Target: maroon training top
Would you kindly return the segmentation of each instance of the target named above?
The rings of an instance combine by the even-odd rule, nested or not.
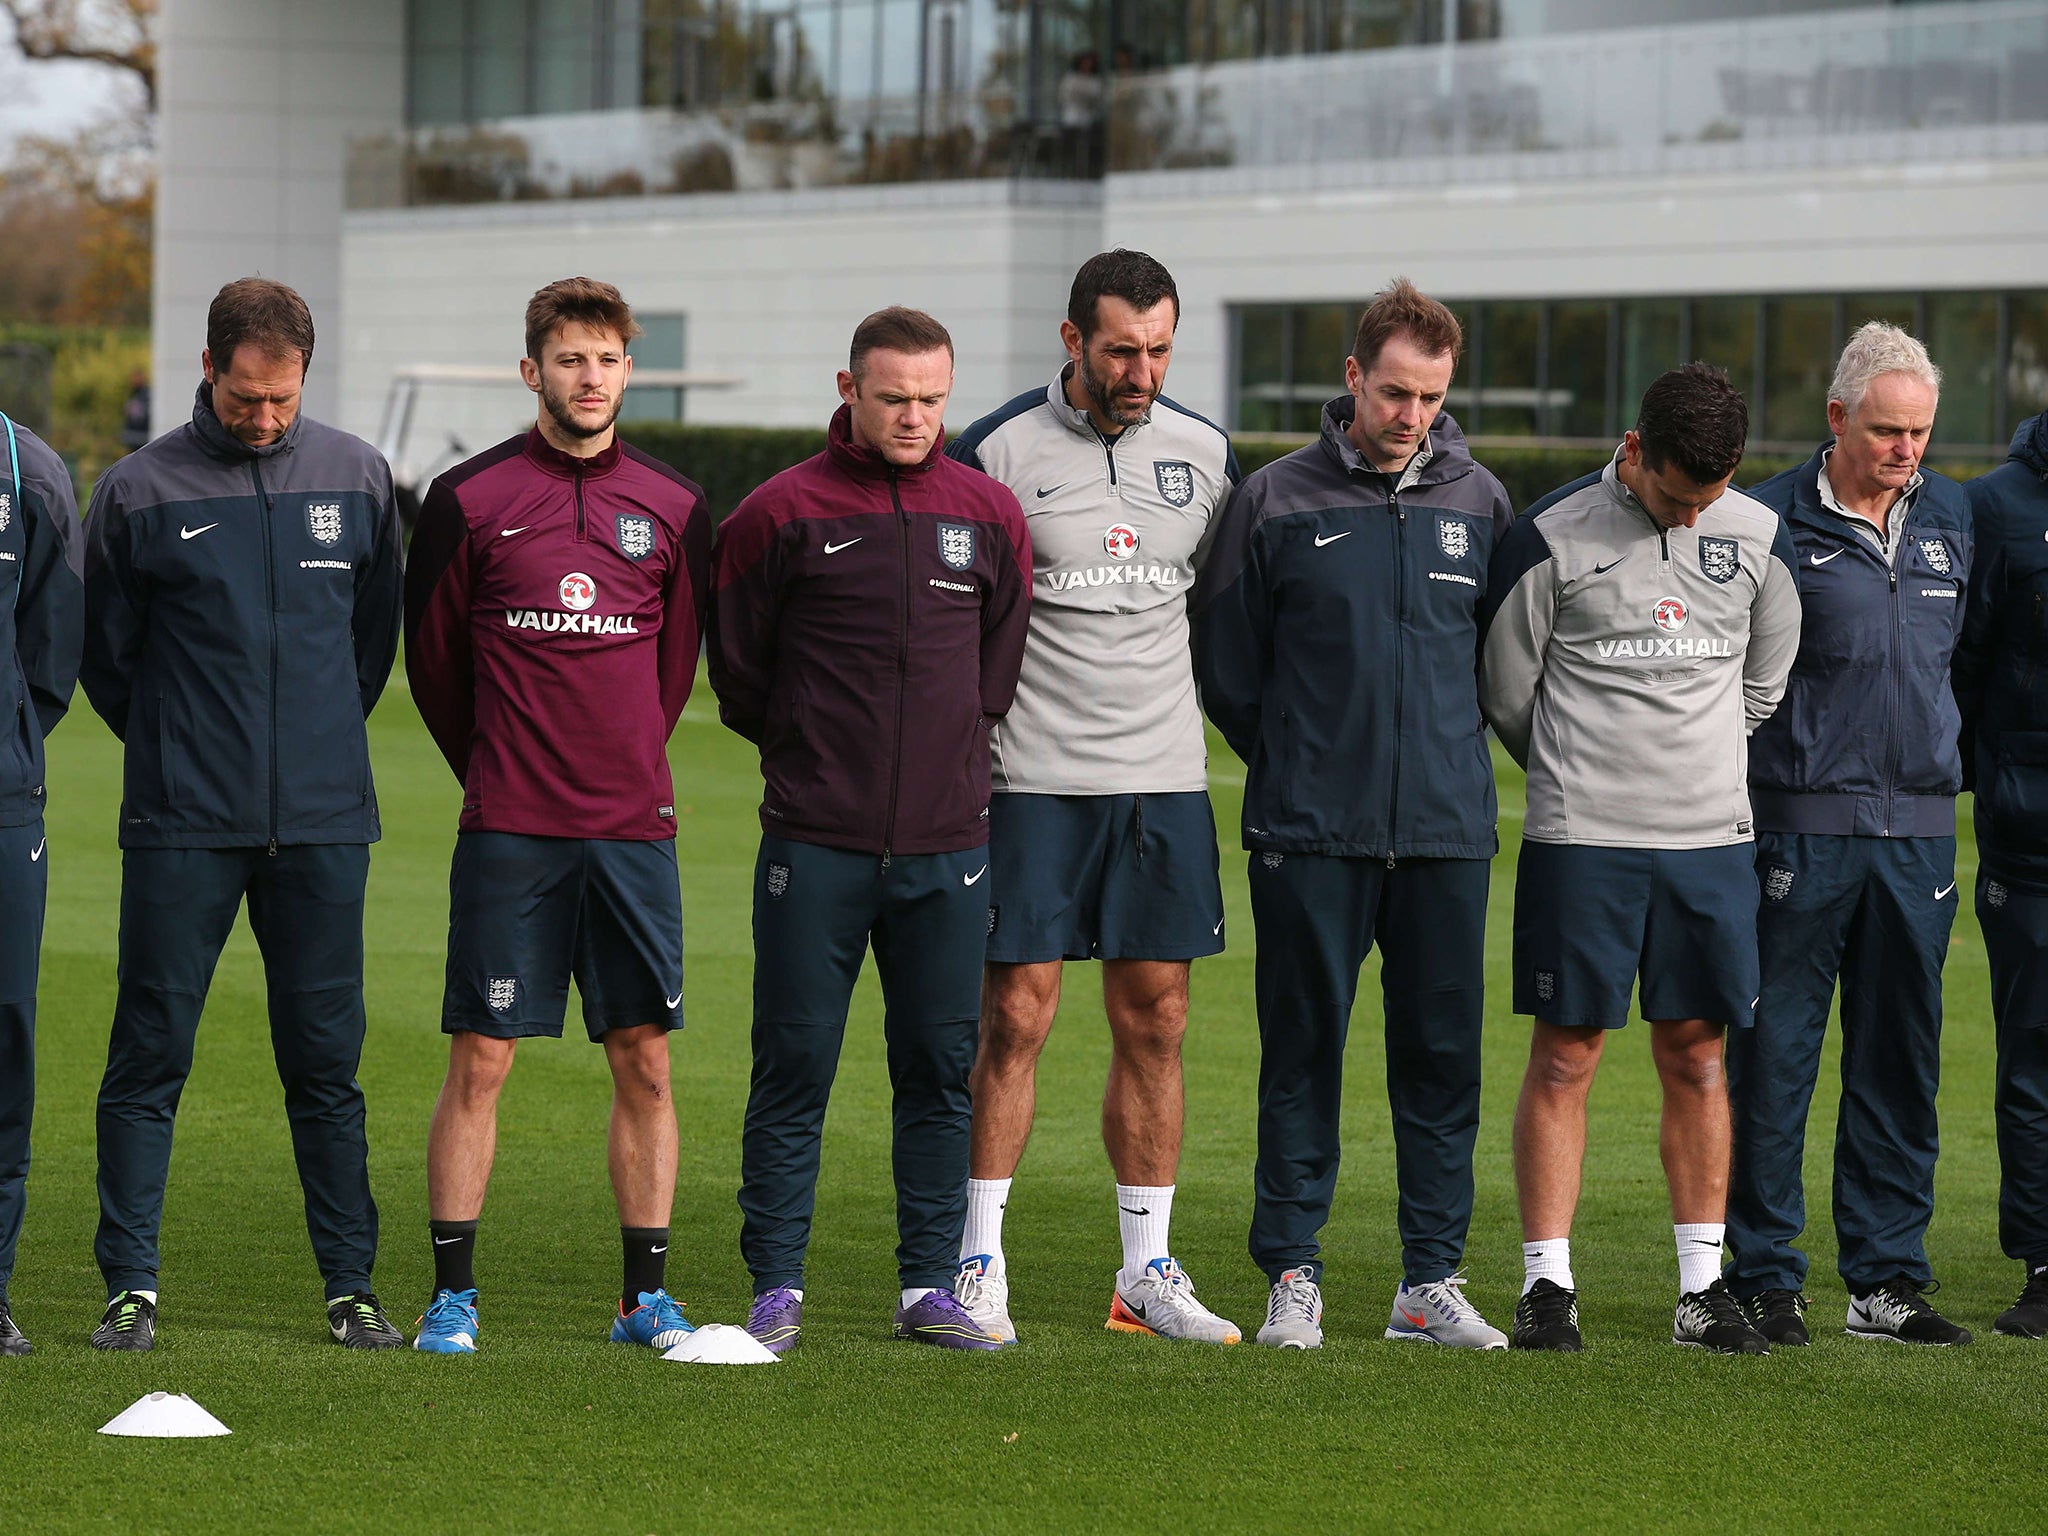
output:
[[[765,784],[763,829],[802,842],[884,855],[959,851],[987,843],[989,788],[988,722],[1003,716],[1012,701],[1027,632],[1032,558],[1024,514],[1007,486],[942,455],[943,438],[921,464],[898,468],[850,439],[850,411],[843,405],[831,423],[827,451],[776,476],[745,498],[717,532],[709,675],[727,725],[760,746]]]
[[[410,547],[406,583],[406,667],[417,708],[465,789],[461,830],[620,840],[658,840],[674,836],[673,796],[665,746],[693,686],[708,584],[711,523],[700,488],[669,467],[618,440],[593,458],[577,459],[551,447],[535,428],[443,473],[428,491]]]

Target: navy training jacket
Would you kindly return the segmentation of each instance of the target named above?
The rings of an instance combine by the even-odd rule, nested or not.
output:
[[[278,443],[252,449],[232,436],[212,413],[210,386],[201,385],[191,421],[116,463],[97,483],[86,525],[84,686],[92,705],[126,746],[119,844],[124,848],[217,847],[371,842],[380,834],[364,721],[385,686],[396,652],[401,614],[401,549],[398,517],[389,468],[368,443],[300,415]]]
[[[45,810],[45,738],[66,713],[78,675],[83,623],[79,528],[70,476],[57,454],[19,424],[12,427],[12,443],[0,441],[0,653],[6,660],[0,677],[0,707],[5,707],[5,737],[0,742],[0,827],[30,824]]]
[[[1479,610],[1493,550],[1514,516],[1501,482],[1474,461],[1452,416],[1439,414],[1429,434],[1430,459],[1397,478],[1370,467],[1345,436],[1355,406],[1348,394],[1325,405],[1320,439],[1249,475],[1232,495],[1203,559],[1193,606],[1195,666],[1203,708],[1247,766],[1242,835],[1246,850],[1386,858],[1489,858],[1497,849],[1495,783],[1478,698]]]
[[[1975,791],[1974,816],[1980,863],[1994,877],[2032,889],[2048,889],[2048,412],[2023,421],[2014,435],[2007,462],[1965,487],[1976,522],[1977,564],[1972,573],[1963,640],[1955,660],[1955,692],[1964,717]]]
[[[1959,714],[1950,673],[1962,626],[1974,545],[1969,500],[1958,483],[1924,468],[1892,565],[1851,524],[1822,506],[1817,485],[1823,455],[1830,441],[1802,465],[1773,476],[1747,493],[1780,513],[1792,538],[1802,613],[1801,644],[1782,704],[1751,738],[1748,769],[1757,831],[1852,836],[1947,836],[1955,833],[1955,797],[1962,787]]]

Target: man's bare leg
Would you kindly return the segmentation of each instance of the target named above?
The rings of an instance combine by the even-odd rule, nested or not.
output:
[[[494,1160],[497,1134],[496,1112],[499,1095],[511,1069],[517,1042],[464,1031],[451,1034],[449,1068],[429,1125],[428,1172],[430,1218],[435,1221],[474,1222],[480,1217]]]
[[[1517,1106],[1513,1134],[1513,1152],[1524,1242],[1531,1243],[1569,1237],[1580,1191],[1586,1139],[1586,1114],[1589,1092],[1604,1047],[1605,1031],[1595,1028],[1567,1028],[1538,1020],[1534,1024],[1530,1057]]]
[[[672,1093],[668,1030],[655,1024],[612,1029],[602,1040],[615,1085],[608,1134],[608,1167],[623,1228],[666,1228],[670,1222],[678,1162],[678,1133]]]
[[[1700,1020],[1652,1022],[1652,1054],[1662,1087],[1660,1153],[1670,1192],[1673,1219],[1675,1224],[1724,1224],[1732,1143],[1731,1119],[1723,1060],[1724,1031],[1719,1025]]]
[[[1169,1186],[1175,1181],[1183,1134],[1184,1092],[1181,1057],[1189,1002],[1189,962],[1113,960],[1103,962],[1104,1001],[1112,1035],[1112,1055],[1104,1096],[1102,1122],[1104,1144],[1119,1184],[1138,1186]]]
[[[970,1082],[973,1117],[970,1150],[970,1179],[1005,1180],[1013,1177],[1027,1143],[1035,1113],[1035,1069],[1059,1005],[1063,965],[1060,961],[1024,964],[991,963],[985,967],[978,1051]]]

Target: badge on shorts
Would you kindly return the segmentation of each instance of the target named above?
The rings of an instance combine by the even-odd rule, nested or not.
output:
[[[341,504],[337,502],[308,503],[306,514],[309,535],[317,542],[327,547],[338,544],[342,534],[342,521]]]
[[[654,525],[651,519],[639,516],[621,515],[616,520],[617,542],[621,552],[635,562],[644,560],[654,549]]]
[[[996,933],[999,921],[999,913],[1000,909],[997,904],[992,903],[988,909],[987,930],[987,935],[991,937]]]
[[[1194,500],[1195,480],[1191,464],[1184,461],[1163,460],[1154,462],[1155,480],[1162,498],[1174,508],[1186,508]]]
[[[1439,515],[1436,521],[1437,536],[1440,548],[1446,557],[1453,560],[1463,560],[1471,551],[1471,533],[1469,523],[1462,518]]]
[[[940,521],[937,525],[941,558],[948,567],[955,570],[966,570],[974,563],[976,544],[975,531],[972,525]]]
[[[772,862],[767,866],[766,877],[766,888],[771,898],[781,898],[786,892],[790,884],[791,870],[788,865]]]
[[[1704,575],[1718,584],[1725,584],[1733,580],[1740,570],[1738,540],[1731,538],[1702,536],[1697,540],[1699,565]]]
[[[1284,864],[1284,855],[1277,852],[1267,852],[1261,855],[1261,863],[1269,870],[1276,870]]]
[[[1937,574],[1945,576],[1952,574],[1953,564],[1947,544],[1940,537],[1926,537],[1918,541],[1921,553],[1928,566]]]
[[[1764,898],[1773,902],[1782,901],[1789,893],[1795,880],[1795,871],[1782,865],[1773,865],[1766,872],[1763,883]]]
[[[518,988],[517,978],[492,976],[487,979],[486,1002],[491,1010],[501,1013],[509,1011],[516,1001]]]
[[[1536,998],[1541,1002],[1547,1003],[1555,1000],[1557,989],[1557,976],[1554,971],[1539,969],[1534,972],[1534,987]]]
[[[2002,908],[2007,904],[2008,890],[2001,882],[1987,879],[1985,893],[1986,904],[1995,909]]]

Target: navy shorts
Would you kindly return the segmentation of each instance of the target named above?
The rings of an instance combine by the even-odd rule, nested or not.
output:
[[[1089,959],[1188,960],[1223,950],[1223,914],[1215,824],[1206,791],[1161,794],[1077,796],[1006,792],[991,796],[989,853],[993,886],[987,959],[997,964]]]
[[[594,1042],[615,1028],[654,1024],[673,1029],[682,1023],[682,933],[680,893],[674,842],[553,838],[492,832],[460,833],[451,865],[449,938],[442,1026],[445,1033],[470,1032],[500,1038],[561,1037],[572,974],[582,999],[585,1027]]]
[[[1675,851],[1550,844],[1525,839],[1521,847],[1514,907],[1513,1010],[1561,1027],[1620,1028],[1628,1022],[1630,990],[1640,976],[1639,1004],[1643,1017],[1655,1021],[1703,1019],[1731,1027],[1749,1027],[1760,987],[1757,915],[1759,897],[1752,844]]]

